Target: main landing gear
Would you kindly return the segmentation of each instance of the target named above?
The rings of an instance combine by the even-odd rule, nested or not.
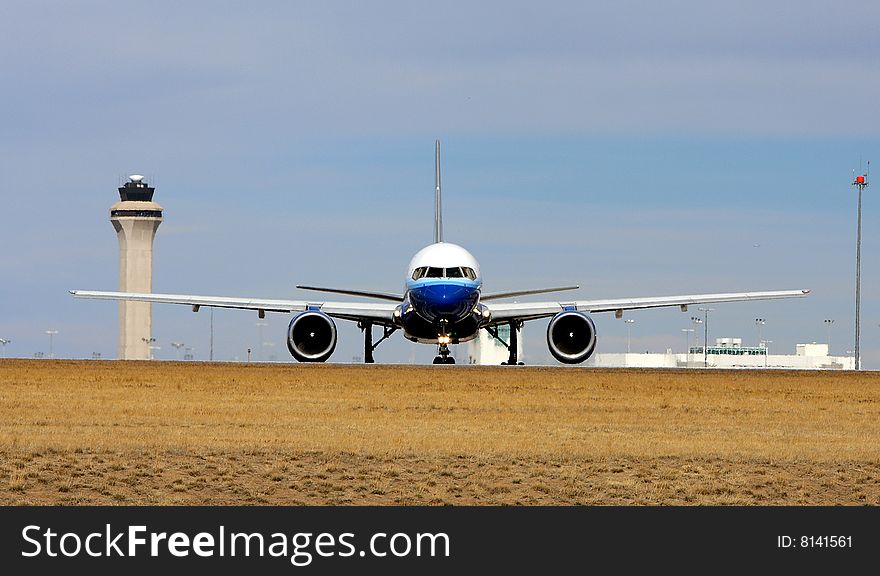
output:
[[[391,326],[383,326],[384,334],[375,344],[372,341],[372,322],[368,321],[362,321],[358,323],[358,325],[364,333],[364,363],[374,363],[373,351],[377,348],[380,343],[390,337],[398,328]]]
[[[523,362],[518,362],[518,332],[523,324],[521,321],[512,321],[508,323],[510,330],[510,339],[509,343],[504,341],[498,334],[497,327],[493,326],[486,327],[487,332],[508,349],[509,353],[509,357],[507,362],[502,362],[502,365],[523,365]]]

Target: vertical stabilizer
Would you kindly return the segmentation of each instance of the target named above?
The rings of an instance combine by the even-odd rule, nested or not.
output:
[[[443,242],[442,215],[441,192],[440,161],[440,140],[436,140],[435,168],[435,208],[434,231],[434,243]]]

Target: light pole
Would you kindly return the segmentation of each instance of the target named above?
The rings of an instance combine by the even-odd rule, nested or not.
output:
[[[830,356],[831,333],[831,329],[835,319],[826,319],[822,322],[825,324],[827,331],[827,338],[826,343],[828,347],[829,354]]]
[[[624,321],[627,326],[627,353],[630,353],[630,346],[631,326],[636,321],[632,319],[625,319]]]
[[[865,175],[857,176],[852,184],[858,188],[857,233],[856,272],[855,307],[855,343],[854,347],[855,361],[855,370],[860,370],[860,272],[861,250],[861,237],[862,193],[863,189],[868,186],[868,177],[870,166],[870,161],[868,161]]]
[[[708,367],[707,345],[708,337],[708,313],[715,310],[712,308],[705,308],[701,307],[697,309],[704,312],[703,326],[704,328],[704,368]]]
[[[170,345],[176,349],[176,356],[177,360],[180,360],[180,349],[184,347],[185,344],[180,342],[171,342]]]
[[[150,354],[150,360],[154,360],[154,351],[157,350],[161,350],[161,347],[157,346],[151,346],[153,345],[149,346]]]
[[[46,330],[45,332],[49,337],[49,358],[54,358],[53,347],[53,340],[54,336],[58,334],[58,330]]]
[[[155,337],[146,338],[148,337],[142,337],[141,340],[148,346],[149,354],[149,359],[153,361],[154,357],[153,350],[158,348],[154,347],[152,344],[157,341]]]
[[[263,361],[263,327],[268,326],[267,322],[257,322],[256,325],[258,328],[259,345],[257,351],[257,361]]]
[[[6,356],[5,348],[7,344],[11,343],[13,341],[10,339],[6,339],[0,338],[0,345],[2,345],[3,353],[3,358],[7,357]]]
[[[686,367],[689,367],[690,357],[689,338],[689,334],[694,332],[694,329],[681,329],[681,331],[685,333],[686,341]]]
[[[692,315],[691,319],[693,323],[695,332],[695,342],[699,342],[696,330],[700,327],[698,326],[704,323],[702,319],[698,317]],[[703,344],[703,348],[705,349],[706,345],[705,341]]]
[[[755,321],[757,329],[758,335],[758,346],[760,347],[762,328],[765,324],[766,323],[764,318],[756,318]]]

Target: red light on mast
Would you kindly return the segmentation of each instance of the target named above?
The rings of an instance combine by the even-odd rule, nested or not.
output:
[[[866,180],[865,176],[861,175],[859,176],[857,176],[855,182],[857,184],[863,184],[867,181]]]

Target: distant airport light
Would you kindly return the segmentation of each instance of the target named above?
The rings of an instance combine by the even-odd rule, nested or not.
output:
[[[703,324],[703,320],[700,318],[692,315],[691,320],[694,326],[695,334],[695,342],[699,344],[698,336],[698,332],[696,332],[696,331],[700,324]],[[703,346],[705,349],[706,344],[704,341]]]
[[[829,353],[830,355],[831,345],[831,330],[832,326],[835,321],[834,319],[825,319],[823,322],[827,329],[827,339],[826,343],[828,347]]]
[[[755,319],[756,327],[757,327],[759,347],[760,347],[760,343],[762,339],[762,328],[766,323],[765,319],[763,318],[757,318]]]
[[[631,329],[631,325],[636,322],[635,321],[634,319],[627,319],[623,321],[626,323],[627,327],[627,353],[630,353]]]

